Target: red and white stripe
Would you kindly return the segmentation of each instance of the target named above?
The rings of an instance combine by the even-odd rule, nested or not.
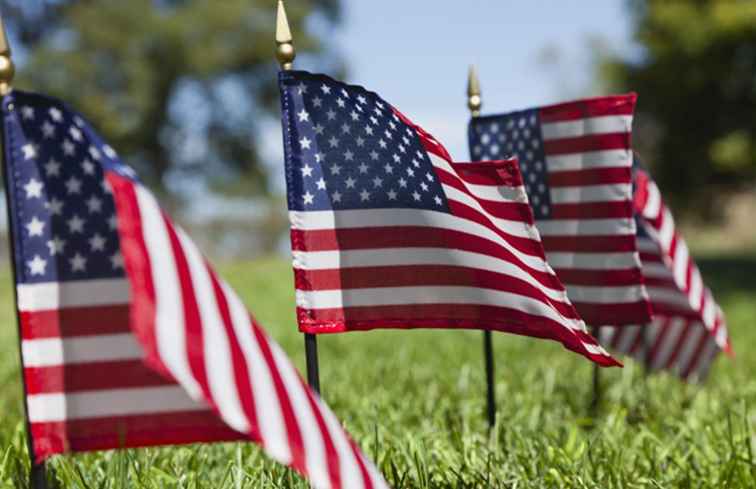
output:
[[[618,328],[602,327],[601,339],[615,351],[632,355],[644,362],[651,369],[672,369],[684,378],[703,379],[720,349],[731,351],[723,312],[714,300],[710,290],[704,285],[702,277],[682,237],[676,230],[671,212],[664,204],[657,186],[644,170],[635,170],[635,205],[640,221],[649,237],[639,237],[637,243],[643,265],[644,280],[652,304],[653,320],[649,325]]]
[[[633,219],[631,170],[632,164],[631,140],[633,115],[636,99],[635,94],[588,99],[545,107],[539,110],[551,203],[551,218],[536,221],[550,263],[566,287],[570,298],[583,319],[590,324],[630,324],[648,321],[650,315],[649,303],[643,288],[638,252],[635,247],[635,224]]]
[[[168,444],[234,440],[241,436],[222,422],[205,403],[192,400],[180,386],[155,372],[143,363],[143,351],[131,333],[129,322],[130,286],[124,279],[17,285],[17,292],[21,323],[21,342],[30,422],[37,463],[57,453]]]
[[[586,331],[585,325],[571,304],[563,287],[548,264],[532,217],[516,160],[494,162],[455,164],[438,142],[398,113],[404,121],[416,129],[433,165],[447,199],[451,213],[419,209],[371,209],[308,211],[291,211],[290,216],[299,324],[302,331],[320,333],[379,328],[466,328],[489,329],[552,339],[602,365],[617,364]]]
[[[317,488],[383,488],[387,486],[380,474],[349,437],[326,405],[303,381],[281,348],[267,336],[249,315],[238,296],[212,269],[186,234],[171,222],[159,207],[154,197],[144,187],[109,171],[107,178],[113,189],[119,221],[119,232],[128,276],[132,286],[132,328],[146,354],[146,361],[156,369],[174,378],[191,397],[207,402],[227,425],[260,444],[268,455],[300,472]]]

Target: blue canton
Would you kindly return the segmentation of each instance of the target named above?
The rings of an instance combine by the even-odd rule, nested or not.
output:
[[[344,84],[325,76],[301,72],[283,72],[279,78],[282,98],[289,210],[336,210],[390,208],[413,208],[448,212],[448,205],[440,182],[415,130],[400,119],[393,111],[391,106],[376,94],[361,87]]]
[[[16,90],[3,100],[3,112],[9,197],[18,283],[31,283],[125,277],[118,235],[114,201],[104,175],[104,168],[109,168],[129,177],[134,178],[132,170],[120,164],[114,150],[106,145],[81,117],[56,100]]]
[[[551,202],[548,184],[548,174],[538,111],[536,108],[496,116],[476,117],[471,120],[468,134],[471,158],[476,161],[496,160],[517,155],[527,194],[536,219],[548,219],[551,214]]]

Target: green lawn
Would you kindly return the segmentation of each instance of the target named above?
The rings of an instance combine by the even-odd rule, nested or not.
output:
[[[749,352],[756,344],[756,254],[699,260],[706,276],[727,314],[737,356],[733,362],[721,356],[704,387],[687,386],[667,374],[644,379],[640,368],[628,361],[625,368],[601,371],[606,390],[600,414],[594,422],[588,415],[592,367],[587,361],[553,343],[495,333],[499,423],[489,438],[486,422],[481,333],[465,331],[385,331],[320,337],[321,379],[325,398],[395,488],[466,487],[591,487],[600,488],[665,487],[756,487],[756,435],[756,356]],[[186,488],[251,488],[308,487],[296,475],[266,460],[255,446],[244,443],[119,451],[58,457],[50,463],[62,488]],[[234,285],[259,320],[303,369],[303,338],[296,332],[291,268],[285,261],[261,260],[220,267],[228,280]],[[26,468],[16,336],[8,270],[0,269],[0,487],[23,486]]]

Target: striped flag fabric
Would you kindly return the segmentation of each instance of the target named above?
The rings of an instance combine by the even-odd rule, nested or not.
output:
[[[488,329],[552,339],[602,365],[618,365],[586,331],[585,325],[568,299],[565,290],[546,261],[515,160],[460,165],[453,162],[442,145],[374,93],[321,75],[289,70],[280,74],[288,199],[299,327],[302,332],[317,334],[381,328],[465,328]]]
[[[589,99],[495,115],[471,118],[468,132],[471,158],[477,161],[517,155],[525,186],[548,259],[567,289],[569,297],[585,321],[590,325],[644,323],[650,321],[650,306],[643,287],[639,256],[636,248],[631,189],[632,175],[631,129],[636,96],[630,94]]]
[[[732,353],[723,312],[706,286],[683,238],[676,229],[671,212],[664,203],[659,189],[648,173],[638,165],[634,171],[634,200],[638,229],[637,244],[640,251],[644,279],[653,310],[653,318],[650,324],[643,325],[600,328],[601,342],[620,354],[631,355],[646,365],[649,370],[669,369],[685,379],[703,380],[720,349]]]
[[[164,444],[249,439],[261,445],[266,454],[306,476],[316,488],[379,488],[388,486],[320,398],[307,387],[281,348],[257,325],[233,290],[216,274],[186,234],[163,213],[151,193],[136,180],[134,173],[80,116],[59,101],[16,90],[3,100],[5,146],[17,275],[18,306],[21,313],[22,350],[29,416],[37,461],[64,452]]]

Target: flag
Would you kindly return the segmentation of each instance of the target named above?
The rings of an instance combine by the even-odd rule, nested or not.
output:
[[[643,266],[644,279],[653,310],[652,323],[645,325],[601,328],[601,341],[619,353],[632,355],[652,370],[669,369],[686,379],[704,379],[719,350],[731,351],[724,315],[706,286],[683,238],[676,230],[672,214],[663,201],[658,187],[645,170],[638,166],[634,172],[635,193],[634,200],[638,229],[637,242]]]
[[[9,191],[16,260],[18,301],[21,318],[23,363],[28,392],[29,419],[38,461],[58,452],[248,438],[261,445],[268,455],[304,474],[317,488],[372,488],[387,487],[376,470],[347,435],[325,404],[306,386],[284,353],[250,317],[238,296],[218,277],[186,234],[161,211],[154,197],[80,116],[57,100],[16,90],[3,101]]]
[[[374,93],[360,87],[347,85],[322,75],[293,71],[280,73],[288,198],[299,327],[305,333],[324,333],[381,328],[466,328],[489,329],[552,339],[604,366],[617,364],[586,331],[585,325],[566,296],[565,290],[545,260],[543,250],[534,225],[515,160],[461,165],[453,163],[443,146]]]
[[[635,223],[633,219],[631,179],[631,128],[636,95],[631,94],[583,100],[496,115],[472,118],[468,131],[471,156],[474,160],[496,159],[508,155],[518,156],[525,186],[549,262],[567,288],[568,294],[583,319],[590,324],[639,324],[650,320],[650,307],[643,287],[639,256],[635,243]]]

